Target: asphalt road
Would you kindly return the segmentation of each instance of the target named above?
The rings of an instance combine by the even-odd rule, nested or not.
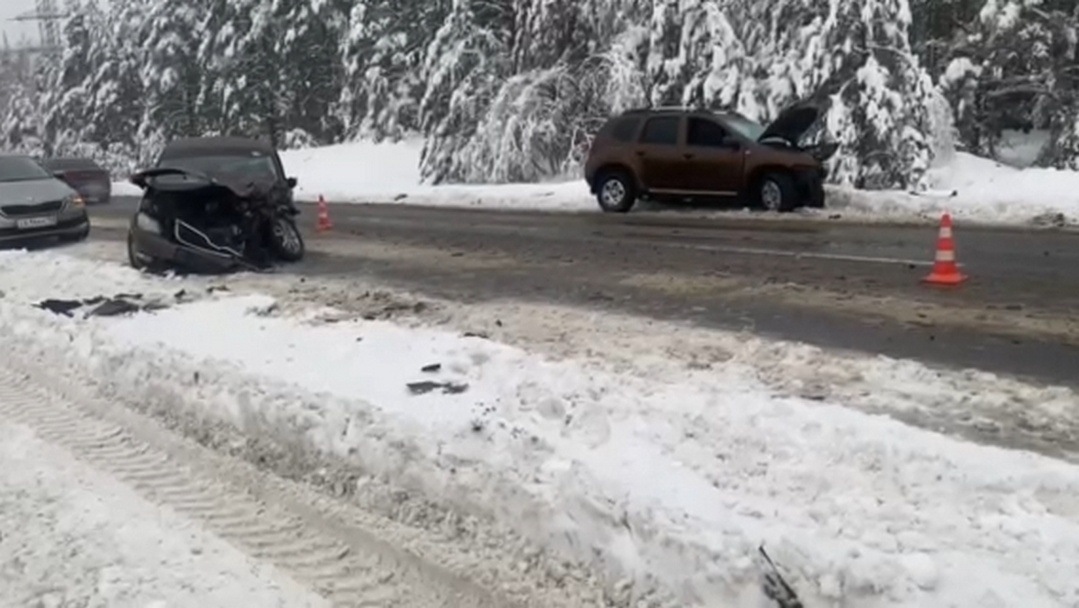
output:
[[[957,288],[939,288],[920,283],[932,261],[936,230],[922,226],[894,226],[798,219],[756,219],[718,214],[632,213],[624,216],[437,208],[399,205],[332,205],[333,232],[321,236],[308,232],[309,257],[292,271],[320,276],[363,275],[399,287],[466,302],[514,298],[587,306],[759,333],[832,347],[1016,375],[1039,381],[1079,386],[1079,235],[1062,231],[992,229],[956,226],[958,258],[970,280]],[[135,201],[121,198],[92,212],[103,220],[94,238],[121,240],[120,220],[130,217]],[[314,228],[315,208],[305,204],[301,218],[306,228]]]

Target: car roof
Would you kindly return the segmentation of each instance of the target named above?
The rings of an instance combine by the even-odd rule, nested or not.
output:
[[[54,157],[41,159],[43,163],[51,165],[63,165],[78,166],[97,167],[99,166],[95,160],[91,158],[81,157]]]
[[[0,160],[28,160],[32,162],[36,163],[40,165],[42,164],[39,158],[27,154],[9,153],[0,153]]]
[[[712,117],[717,118],[723,118],[740,116],[736,113],[725,112],[712,110],[704,108],[682,107],[672,106],[670,107],[636,108],[623,112],[623,116],[663,114],[680,114]]]
[[[267,155],[275,154],[275,149],[271,143],[265,140],[240,137],[222,136],[216,137],[180,138],[170,141],[163,150],[162,156],[186,156],[191,154],[221,152],[235,153],[260,152]]]

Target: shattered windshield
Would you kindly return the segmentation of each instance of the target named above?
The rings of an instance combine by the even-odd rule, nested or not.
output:
[[[0,157],[0,183],[41,180],[50,178],[51,176],[43,167],[31,158],[23,157]]]
[[[265,156],[209,155],[210,156],[187,157],[162,159],[158,165],[165,167],[172,167],[200,172],[215,178],[232,179],[243,179],[262,182],[277,180],[277,171],[272,158]]]

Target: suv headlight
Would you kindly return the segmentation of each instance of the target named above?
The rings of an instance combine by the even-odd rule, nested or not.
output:
[[[85,201],[81,195],[77,194],[71,194],[66,200],[66,207],[69,209],[82,209],[86,207]]]

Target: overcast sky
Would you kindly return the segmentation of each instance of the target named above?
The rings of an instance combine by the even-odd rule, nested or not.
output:
[[[14,22],[9,20],[15,16],[33,10],[35,5],[34,0],[0,0],[0,31],[6,33],[12,45],[16,45],[21,37],[25,35],[35,41],[37,40],[37,22]]]

